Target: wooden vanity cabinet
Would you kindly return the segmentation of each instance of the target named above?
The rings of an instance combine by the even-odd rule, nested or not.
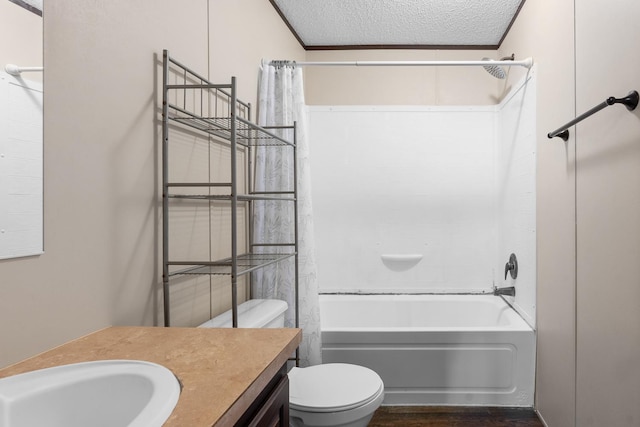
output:
[[[282,367],[236,424],[237,427],[289,427],[289,383],[287,374],[286,363]]]

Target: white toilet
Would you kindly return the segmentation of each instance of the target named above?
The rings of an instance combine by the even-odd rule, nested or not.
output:
[[[290,394],[290,426],[295,427],[311,427],[315,426],[338,427],[365,427],[371,419],[375,411],[382,403],[384,396],[384,385],[377,373],[365,367],[349,364],[333,363],[313,366],[305,368],[292,368],[288,375]],[[246,301],[238,306],[238,323],[239,327],[260,328],[278,328],[284,326],[284,313],[287,308],[287,303],[279,300],[257,299]],[[199,327],[231,327],[231,310],[222,314],[204,323]]]
[[[363,427],[367,426],[375,411],[382,403],[384,396],[384,385],[377,373],[365,367],[349,364],[334,363],[313,366],[305,368],[294,368],[289,372],[290,402],[290,426],[295,427],[329,426],[356,427]]]

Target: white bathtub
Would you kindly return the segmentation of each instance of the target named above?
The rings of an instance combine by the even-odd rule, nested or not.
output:
[[[341,362],[358,364],[375,370],[385,382],[385,405],[444,405],[533,406],[535,355],[535,334],[525,321],[499,297],[478,295],[320,295],[323,363]]]

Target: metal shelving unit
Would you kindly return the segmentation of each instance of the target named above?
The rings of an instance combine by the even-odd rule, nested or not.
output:
[[[237,99],[235,77],[227,84],[214,84],[174,59],[164,49],[163,56],[162,154],[163,203],[163,270],[164,326],[171,326],[171,310],[170,285],[173,277],[184,275],[227,275],[231,277],[233,328],[238,326],[238,300],[237,289],[239,277],[264,267],[293,257],[295,261],[295,326],[299,327],[298,298],[298,233],[297,220],[293,222],[293,242],[254,242],[250,219],[254,201],[272,200],[293,203],[294,217],[297,218],[296,124],[289,126],[261,127],[251,122],[251,105]],[[173,199],[192,200],[198,203],[228,203],[231,214],[231,238],[228,257],[216,260],[177,260],[171,258],[169,231],[169,221]],[[230,175],[227,182],[176,182],[169,178],[169,148],[170,132],[194,132],[206,138],[209,144],[225,144],[229,146],[230,158]],[[286,147],[292,156],[293,166],[292,188],[275,191],[260,192],[253,190],[252,175],[254,149],[260,146]],[[240,226],[248,230],[248,240],[245,246],[253,252],[239,253],[238,235]],[[238,152],[244,153],[243,186],[239,185]],[[249,219],[238,220],[238,207],[246,207]],[[266,248],[277,249],[279,253],[259,253]]]

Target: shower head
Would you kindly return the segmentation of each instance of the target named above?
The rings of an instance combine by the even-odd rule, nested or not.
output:
[[[490,74],[494,77],[500,79],[506,79],[506,73],[503,67],[496,65],[486,65],[482,67]],[[499,60],[501,61],[510,60],[514,60],[514,53],[510,56],[504,57]],[[481,60],[490,62],[494,60],[485,57]]]
[[[493,65],[486,65],[482,67],[490,74],[494,77],[500,79],[505,79],[506,75],[505,71],[501,66]],[[483,58],[483,60],[490,61],[492,61],[488,58]]]

